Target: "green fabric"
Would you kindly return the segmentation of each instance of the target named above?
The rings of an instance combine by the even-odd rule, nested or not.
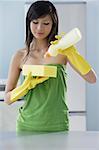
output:
[[[69,126],[68,115],[68,109],[66,103],[66,94],[67,90],[66,81],[67,75],[65,70],[65,66],[60,64],[48,64],[57,66],[57,78],[50,78],[42,83],[37,85],[34,89],[29,90],[28,94],[24,97],[24,101],[25,101],[23,105],[19,110],[19,115],[17,121],[17,132],[23,131],[40,132],[49,132],[64,131],[64,130],[68,131]]]

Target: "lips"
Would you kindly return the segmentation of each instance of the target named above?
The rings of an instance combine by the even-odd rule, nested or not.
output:
[[[38,32],[40,33],[36,33],[40,35],[44,34],[45,33]]]

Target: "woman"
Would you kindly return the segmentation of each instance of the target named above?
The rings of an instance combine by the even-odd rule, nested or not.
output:
[[[57,66],[57,78],[48,78],[50,79],[44,81],[42,84],[38,84],[35,88],[28,91],[24,98],[24,104],[19,110],[19,116],[17,120],[17,130],[18,132],[22,131],[39,132],[46,132],[65,131],[69,131],[68,110],[66,103],[66,93],[67,89],[66,82],[66,74],[64,65],[65,66],[66,66],[68,62],[73,68],[76,71],[87,81],[91,83],[95,83],[96,81],[96,77],[94,72],[91,68],[86,74],[82,75],[73,65],[66,56],[67,55],[62,55],[61,53],[54,57],[44,57],[45,53],[47,52],[50,45],[50,41],[55,41],[55,35],[59,34],[58,33],[58,19],[57,12],[55,8],[51,2],[47,1],[37,1],[32,4],[29,9],[27,13],[26,20],[26,48],[20,50],[13,56],[10,67],[9,72],[5,95],[5,101],[8,105],[12,103],[11,98],[11,93],[16,86],[17,84],[18,79],[22,70],[23,65],[39,65],[37,64],[44,65],[48,65]]]

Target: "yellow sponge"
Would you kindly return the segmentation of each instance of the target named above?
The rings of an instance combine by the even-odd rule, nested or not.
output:
[[[30,71],[32,74],[32,76],[38,76],[51,77],[56,77],[57,75],[57,66],[51,66],[47,65],[49,66],[45,65],[23,65],[22,72],[22,74],[26,76]]]

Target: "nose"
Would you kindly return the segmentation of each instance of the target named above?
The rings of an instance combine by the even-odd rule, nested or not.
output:
[[[37,28],[38,31],[42,31],[43,30],[43,26],[40,22],[37,27]]]

